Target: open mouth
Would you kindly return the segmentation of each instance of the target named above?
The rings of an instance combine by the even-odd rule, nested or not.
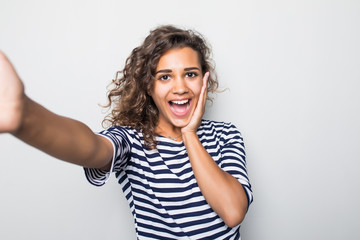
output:
[[[179,116],[183,116],[187,114],[190,108],[191,100],[192,99],[184,99],[182,100],[173,100],[168,102],[171,110],[173,114]]]

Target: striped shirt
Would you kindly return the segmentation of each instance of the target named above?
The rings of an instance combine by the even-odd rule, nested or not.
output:
[[[115,172],[116,177],[121,185],[134,217],[135,228],[138,239],[240,239],[240,225],[230,229],[207,203],[198,186],[183,142],[177,142],[161,136],[157,136],[157,149],[149,150],[144,147],[144,139],[142,133],[128,127],[115,126],[99,133],[112,141],[114,149],[113,163],[110,172],[94,169],[85,168],[85,173],[89,182],[97,186],[103,185],[108,179],[111,172]],[[204,147],[221,169],[235,177],[242,185],[245,191],[249,205],[253,197],[250,183],[247,175],[244,146],[242,136],[235,126],[229,123],[202,120],[201,126],[197,129],[197,134]]]

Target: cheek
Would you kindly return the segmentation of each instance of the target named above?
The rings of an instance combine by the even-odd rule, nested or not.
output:
[[[193,90],[194,94],[197,96],[199,96],[201,92],[202,86],[202,78],[200,81],[196,81],[196,83],[194,83]]]
[[[167,90],[166,89],[164,86],[160,86],[156,85],[153,89],[152,93],[151,91],[151,96],[153,99],[156,105],[161,104],[159,103],[163,102],[166,97]]]

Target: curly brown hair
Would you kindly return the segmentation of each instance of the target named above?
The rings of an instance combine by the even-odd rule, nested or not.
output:
[[[208,81],[208,92],[215,92],[218,87],[217,77],[211,57],[211,49],[202,35],[192,30],[185,30],[169,25],[165,25],[152,30],[146,38],[141,46],[135,48],[127,59],[123,70],[116,73],[116,77],[111,83],[112,88],[107,95],[109,102],[105,107],[112,108],[111,113],[107,115],[103,122],[103,125],[120,126],[127,126],[143,132],[145,146],[149,149],[153,149],[157,146],[155,129],[158,122],[158,110],[152,98],[148,93],[151,92],[155,76],[155,71],[160,58],[162,55],[171,49],[178,48],[190,47],[198,53],[202,74],[209,72],[210,74]]]

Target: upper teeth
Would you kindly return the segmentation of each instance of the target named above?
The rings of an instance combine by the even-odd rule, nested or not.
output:
[[[179,104],[184,104],[188,102],[190,100],[187,99],[185,100],[177,100],[171,101],[172,103]]]

